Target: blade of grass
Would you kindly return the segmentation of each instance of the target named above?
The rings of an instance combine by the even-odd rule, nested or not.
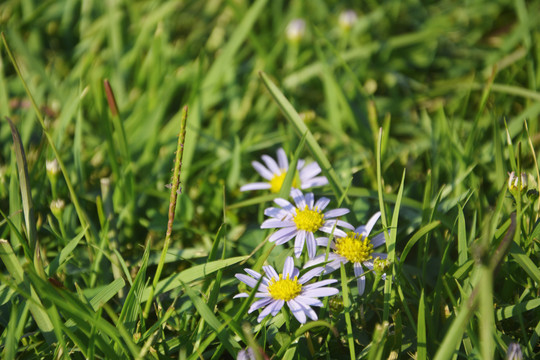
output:
[[[310,131],[300,117],[292,105],[278,88],[268,77],[264,72],[258,72],[265,86],[285,116],[289,121],[299,136],[305,135],[308,148],[315,159],[320,166],[324,174],[327,178],[337,199],[341,198],[345,195],[345,201],[348,205],[350,201],[344,192],[337,175],[331,165],[328,159]]]

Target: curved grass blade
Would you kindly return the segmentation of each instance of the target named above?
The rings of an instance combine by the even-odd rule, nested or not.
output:
[[[339,199],[343,197],[345,192],[341,185],[338,177],[331,165],[328,159],[315,139],[313,135],[302,120],[292,105],[278,88],[268,77],[262,70],[259,74],[264,84],[285,116],[289,121],[299,136],[305,135],[308,148],[315,159],[320,166],[324,175],[326,176],[331,186],[335,196]],[[345,200],[348,205],[349,201],[346,195]]]

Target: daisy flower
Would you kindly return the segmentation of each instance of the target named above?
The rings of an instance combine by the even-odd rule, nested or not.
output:
[[[331,272],[339,269],[341,263],[353,262],[354,266],[354,273],[357,278],[357,282],[359,294],[362,295],[365,289],[365,283],[364,266],[370,270],[374,270],[377,274],[382,274],[382,278],[386,279],[385,269],[388,267],[387,254],[375,252],[372,249],[385,244],[385,234],[381,233],[370,239],[368,237],[373,227],[381,215],[378,211],[369,220],[366,225],[361,226],[343,236],[338,234],[330,244],[331,251],[328,255],[328,259],[329,263],[325,265],[325,272]],[[309,261],[305,264],[304,268],[310,267],[325,262],[326,254],[322,254]],[[328,243],[328,238],[317,238],[317,245],[326,247]]]
[[[246,184],[239,189],[242,191],[269,189],[273,193],[279,193],[289,167],[288,159],[282,147],[277,150],[277,162],[271,157],[263,154],[262,159],[265,165],[253,160],[252,165],[255,169],[264,179],[268,180],[268,182],[258,182]],[[297,173],[293,180],[292,187],[295,188],[305,189],[313,187],[322,186],[328,184],[328,179],[324,176],[316,176],[322,171],[317,163],[311,163],[306,166],[304,160],[299,159],[297,163]]]
[[[259,323],[268,315],[276,316],[286,302],[288,307],[294,316],[300,323],[304,324],[308,317],[312,320],[318,320],[317,315],[311,306],[323,307],[323,303],[317,297],[322,297],[335,295],[339,292],[337,288],[326,287],[326,285],[337,282],[337,279],[329,279],[305,285],[306,283],[323,272],[324,267],[318,267],[307,271],[304,275],[298,278],[300,271],[294,267],[294,262],[292,257],[287,257],[284,264],[282,273],[278,274],[272,266],[263,266],[264,276],[253,270],[245,268],[245,272],[251,276],[240,274],[235,275],[236,278],[250,287],[255,288],[261,277],[262,279],[257,289],[256,298],[261,298],[252,304],[248,312],[248,314],[258,309],[264,308],[259,315],[257,319]],[[234,298],[249,297],[248,293],[241,293],[234,296]]]
[[[328,198],[322,197],[315,202],[313,193],[309,193],[304,196],[301,191],[297,189],[293,189],[290,194],[297,206],[293,206],[288,200],[277,198],[273,201],[281,208],[272,207],[265,209],[264,214],[270,217],[261,224],[261,229],[278,228],[280,229],[270,236],[269,241],[274,242],[278,245],[284,244],[295,237],[294,252],[296,257],[299,257],[306,243],[309,259],[315,256],[317,243],[313,234],[318,230],[327,233],[332,233],[336,236],[346,237],[346,232],[336,227],[339,226],[354,229],[352,225],[344,221],[332,219],[349,213],[349,209],[341,208],[330,210],[324,213],[322,211],[326,208],[330,201]]]

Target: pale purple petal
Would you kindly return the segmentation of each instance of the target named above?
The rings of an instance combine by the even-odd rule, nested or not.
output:
[[[326,219],[334,218],[337,217],[342,216],[350,212],[350,210],[345,208],[340,208],[336,209],[330,210],[324,213],[325,220]]]
[[[359,295],[363,294],[365,290],[365,284],[366,280],[364,275],[364,271],[361,263],[354,263],[354,273],[357,278],[357,283]]]
[[[263,229],[277,228],[292,227],[296,228],[296,224],[292,221],[288,220],[280,220],[275,218],[271,218],[266,220],[261,224],[260,228]]]
[[[323,186],[328,184],[328,179],[323,176],[319,176],[321,177],[317,177],[307,180],[301,180],[301,184],[302,184],[301,188],[303,189],[307,189],[309,188]]]
[[[298,279],[298,283],[303,284],[311,280],[312,278],[317,276],[321,274],[324,270],[324,268],[322,267],[319,267],[312,269],[307,272]]]
[[[292,189],[290,194],[294,201],[298,209],[303,210],[306,206],[307,205],[305,201],[305,199],[301,191],[297,189]]]
[[[310,259],[314,257],[316,253],[317,244],[316,243],[313,233],[309,232],[307,232],[306,241],[306,245],[308,252],[308,256]]]
[[[300,303],[296,302],[294,299],[292,300],[287,301],[288,306],[292,313],[299,322],[303,324],[306,322],[306,315],[303,308]]]
[[[369,235],[373,227],[379,218],[381,214],[380,212],[377,212],[369,219],[366,225],[363,225],[358,228],[354,231],[365,236]]]
[[[312,297],[308,297],[301,295],[300,295],[295,298],[295,299],[298,302],[308,306],[315,306],[322,307],[323,305],[322,301],[319,300],[319,299]]]
[[[294,267],[290,278],[294,278],[293,279],[296,277],[298,277],[300,272],[299,269],[298,269]]]
[[[321,197],[315,204],[315,208],[316,208],[321,211],[325,209],[330,202],[330,199],[329,199],[325,197]]]
[[[247,268],[245,268],[244,271],[257,280],[262,276],[261,274],[251,269]]]
[[[369,269],[367,270],[373,270],[374,264],[373,265],[373,260],[365,260],[367,261],[363,261],[362,264],[367,268]]]
[[[314,200],[314,196],[313,193],[309,193],[305,195],[305,200],[308,207],[308,209],[313,209]]]
[[[274,299],[270,297],[266,298],[263,298],[256,301],[251,305],[248,311],[248,313],[250,313],[256,310],[266,306],[271,303]]]
[[[271,309],[272,309],[271,312],[272,316],[275,316],[281,309],[285,303],[285,301],[283,300],[275,300],[275,302],[270,305]]]
[[[252,165],[259,174],[264,178],[268,180],[271,180],[274,176],[274,174],[263,165],[260,163],[256,161],[254,161],[253,160]]]
[[[279,275],[273,267],[269,265],[265,265],[264,267],[263,265],[263,271],[264,271],[267,278],[270,279],[275,279],[275,280],[279,279]]]
[[[335,288],[327,287],[322,287],[324,288],[320,288],[309,290],[303,291],[303,295],[309,297],[324,297],[331,296],[335,295],[339,293],[339,290]]]
[[[235,276],[236,278],[250,287],[253,288],[257,285],[258,280],[246,275],[242,274],[236,274]]]
[[[272,299],[272,301],[262,310],[257,319],[258,322],[260,322],[268,315],[277,309],[276,314],[280,310],[283,304],[282,303],[280,308],[279,303],[279,301]]]
[[[320,281],[303,286],[303,291],[310,291],[315,290],[327,285],[335,283],[339,280],[335,279],[326,279]]]
[[[297,229],[295,228],[289,227],[287,228],[283,228],[279,230],[274,233],[269,237],[268,241],[272,242],[276,242],[277,246],[285,243],[289,241],[297,234]]]
[[[295,256],[298,258],[301,254],[303,249],[306,236],[306,231],[304,230],[297,230],[297,235],[295,240],[294,249]]]
[[[354,228],[354,226],[353,226],[349,223],[345,221],[339,220],[337,220],[337,226],[339,226],[343,227],[347,229],[353,230]]]
[[[284,199],[280,198],[276,198],[275,200],[274,198],[274,203],[275,203],[288,212],[294,215],[295,213],[295,207],[288,201]]]
[[[317,256],[312,259],[311,259],[305,263],[303,267],[304,269],[307,268],[324,263],[325,259],[325,254],[323,254],[318,256]]]
[[[240,188],[240,191],[263,190],[272,188],[270,187],[272,186],[268,183],[258,182],[254,182],[256,183],[250,183],[245,185]]]
[[[328,222],[318,229],[321,231],[330,234],[334,233],[332,234],[336,237],[346,237],[347,235],[344,231],[337,228],[334,228],[334,224],[328,224]]]
[[[233,295],[233,299],[240,298],[244,298],[249,297],[249,294],[245,293],[240,293],[238,294],[234,296]]]
[[[316,242],[317,246],[321,246],[326,247],[328,244],[328,238],[326,237],[318,237],[317,239],[316,237]]]
[[[384,253],[374,252],[371,254],[374,259],[378,258],[377,257],[381,259],[387,259],[388,255],[389,254]]]
[[[370,240],[374,248],[376,248],[384,244],[385,244],[385,232],[383,232],[378,234]]]
[[[282,220],[288,217],[291,217],[291,213],[290,213],[283,209],[272,207],[265,209],[264,213],[267,217],[268,216],[281,220]]]
[[[281,174],[282,170],[279,167],[275,160],[271,157],[267,155],[262,155],[262,159],[265,163],[269,170],[273,172],[272,173],[277,175]]]
[[[318,318],[316,312],[310,307],[302,303],[299,304],[304,308],[304,311],[308,317],[312,320],[317,320]]]
[[[300,178],[311,178],[317,175],[321,172],[321,168],[320,167],[316,162],[312,162],[303,167],[299,173]]]
[[[288,160],[285,152],[283,148],[279,148],[277,151],[277,154],[278,164],[280,168],[285,170],[288,169],[289,165],[288,164]]]
[[[291,279],[291,276],[293,272],[294,268],[294,262],[293,258],[289,256],[290,257],[287,257],[284,263],[283,270],[282,274],[284,279],[287,278]]]

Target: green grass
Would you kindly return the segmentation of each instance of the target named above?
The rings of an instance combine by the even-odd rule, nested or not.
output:
[[[509,344],[518,343],[525,359],[540,357],[540,255],[539,148],[540,85],[540,1],[515,0],[342,2],[338,1],[73,1],[4,0],[0,5],[0,209],[0,357],[4,359],[83,358],[196,359],[236,358],[239,351],[251,346],[259,359],[357,358],[476,359],[504,358]],[[332,200],[329,207],[351,209],[342,219],[358,227],[379,210],[382,214],[372,233],[386,232],[387,280],[375,272],[367,273],[365,294],[359,295],[351,263],[319,279],[333,278],[340,294],[322,299],[323,307],[314,308],[320,319],[301,325],[286,306],[276,315],[257,322],[258,311],[247,313],[256,293],[234,277],[246,267],[262,273],[264,264],[281,270],[286,256],[293,256],[292,242],[279,246],[266,240],[274,231],[259,228],[276,195],[264,190],[240,192],[241,185],[262,180],[250,163],[265,154],[273,157],[282,146],[292,164],[302,159],[318,162],[330,184],[311,190]],[[287,40],[286,27],[295,18],[306,19],[306,32],[298,42]],[[528,191],[508,188],[509,172],[527,173]],[[339,13],[352,8],[359,17],[348,31],[339,26]],[[285,198],[296,180],[295,171],[288,171],[280,196]],[[300,270],[308,258],[305,252],[294,262]],[[251,297],[232,299],[240,291]]]

